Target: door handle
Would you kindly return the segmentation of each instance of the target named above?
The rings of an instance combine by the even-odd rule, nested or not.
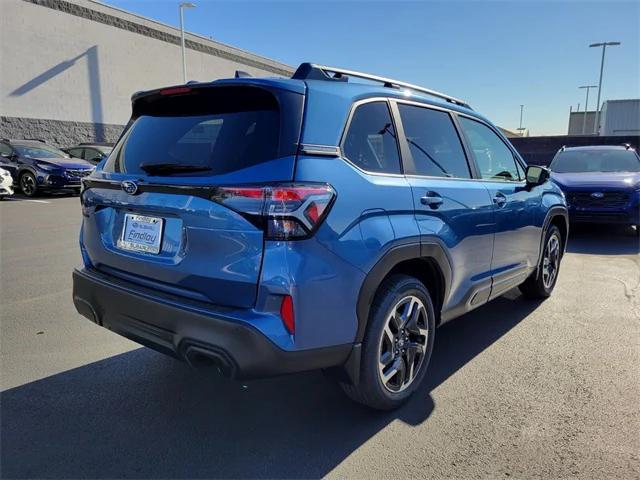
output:
[[[504,206],[506,204],[507,200],[506,196],[500,192],[497,192],[493,198],[493,203],[500,207]]]
[[[443,204],[443,199],[440,195],[435,192],[430,191],[426,192],[425,196],[421,197],[420,201],[423,205],[428,206],[433,209],[437,209],[439,206]]]

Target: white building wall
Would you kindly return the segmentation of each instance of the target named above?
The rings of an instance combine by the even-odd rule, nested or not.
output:
[[[124,125],[129,117],[131,94],[135,91],[182,83],[182,65],[180,44],[172,43],[179,37],[179,30],[90,0],[0,0],[0,115],[2,119],[0,134],[15,132],[26,125],[54,125],[44,120],[82,124]],[[235,70],[244,70],[255,76],[277,76],[290,75],[294,69],[286,65],[195,35],[187,34],[187,70],[190,79],[204,81],[233,76]]]
[[[609,100],[604,102],[601,114],[601,123],[600,135],[607,136],[632,135],[640,135],[640,99],[629,99],[627,100]]]

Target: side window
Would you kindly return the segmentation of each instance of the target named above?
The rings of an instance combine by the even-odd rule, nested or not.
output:
[[[482,178],[485,179],[503,181],[520,181],[520,176],[513,153],[496,133],[484,124],[466,117],[460,116],[460,121],[474,153]]]
[[[416,174],[420,175],[442,177],[471,178],[470,169],[462,145],[450,116],[447,112],[403,104],[398,104],[399,110],[406,138],[415,164]]]
[[[12,150],[10,146],[6,144],[2,143],[0,143],[0,154],[10,156],[12,155]]]
[[[85,148],[84,151],[83,155],[83,159],[91,161],[97,161],[101,160],[102,156],[100,152],[96,149],[90,148]]]
[[[78,158],[82,158],[83,149],[79,149],[78,148],[74,149],[69,149],[68,152],[72,157]]]
[[[400,162],[396,140],[396,136],[388,106],[386,102],[372,102],[358,106],[353,115],[343,144],[344,155],[353,163],[364,170],[372,172],[400,174]]]

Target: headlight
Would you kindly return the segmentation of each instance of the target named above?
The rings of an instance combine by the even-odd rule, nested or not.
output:
[[[40,163],[36,163],[36,166],[40,169],[44,170],[45,171],[55,171],[59,169],[58,167],[48,164]]]

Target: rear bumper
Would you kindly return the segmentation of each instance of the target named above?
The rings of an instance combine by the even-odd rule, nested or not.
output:
[[[186,361],[194,366],[217,365],[225,375],[235,378],[255,378],[332,367],[343,365],[349,356],[353,346],[349,344],[301,351],[285,351],[278,347],[262,333],[246,323],[232,321],[233,310],[210,311],[191,304],[187,306],[177,304],[172,298],[141,288],[131,288],[131,285],[113,281],[99,273],[84,269],[73,271],[73,301],[78,312],[92,321],[121,335],[166,354]]]

